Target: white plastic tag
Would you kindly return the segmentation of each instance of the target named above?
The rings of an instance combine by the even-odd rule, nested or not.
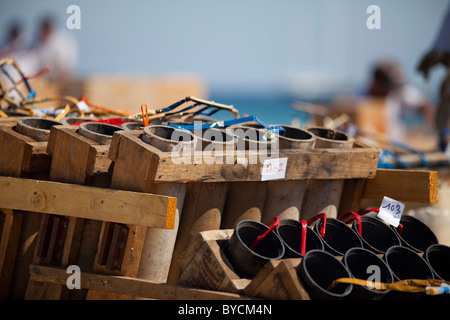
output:
[[[86,102],[82,100],[77,103],[77,108],[78,106],[79,110],[84,111],[86,112],[90,110],[89,106],[85,103]]]
[[[285,177],[286,170],[287,164],[287,158],[278,158],[276,159],[268,159],[264,160],[264,163],[261,174],[261,181],[273,180],[278,179],[284,179]]]
[[[405,206],[404,204],[398,201],[385,196],[384,197],[382,203],[379,209],[379,214],[378,212],[377,217],[389,223],[395,227],[397,227],[399,224],[402,214],[404,210]]]

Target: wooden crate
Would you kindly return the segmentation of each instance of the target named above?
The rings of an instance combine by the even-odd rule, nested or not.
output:
[[[78,133],[79,126],[52,126],[46,150],[52,159],[49,175],[49,180],[53,181],[107,188],[110,184],[112,163],[108,157],[109,145],[104,145],[83,136]],[[43,215],[40,224],[38,238],[38,246],[34,253],[33,263],[66,266],[75,263],[87,271],[91,271],[96,252],[101,225],[100,219],[84,219],[71,216],[63,216],[55,211],[56,215]],[[48,284],[53,289],[43,290],[45,292],[52,292],[53,296],[64,295],[69,295],[69,291],[60,286]],[[33,292],[43,288],[34,289],[34,282],[29,282],[27,290]]]
[[[110,145],[102,145],[95,141],[80,135],[77,131],[79,126],[70,125],[72,126],[53,126],[51,129],[47,149],[47,151],[52,157],[50,172],[50,180],[103,187],[109,187],[112,173],[112,161],[108,158]]]
[[[75,219],[82,219],[113,222],[123,224],[162,228],[172,228],[175,222],[176,198],[150,194],[71,184],[40,180],[9,177],[0,177],[0,187],[2,191],[0,195],[0,204],[7,210],[18,210],[30,212],[40,217],[49,215],[64,216]],[[27,298],[33,299],[61,299],[61,284],[41,283],[37,284],[32,281],[28,282],[29,266],[33,263],[43,263],[42,259],[36,260],[36,256],[26,264],[26,272],[22,270],[15,270],[13,265],[11,270],[24,277],[19,288],[14,288],[20,295],[11,298]],[[74,250],[66,240],[62,252],[61,264],[68,265],[73,258]],[[15,257],[17,249],[12,248],[10,243],[1,253],[8,258]],[[66,237],[74,236],[75,229],[68,227]],[[3,300],[8,297],[8,288],[1,286],[5,293]],[[10,233],[17,234],[15,227],[6,230]],[[4,225],[11,225],[10,221],[6,220]],[[26,294],[21,291],[27,289]],[[80,265],[85,272],[85,267]],[[38,251],[35,247],[33,251]]]
[[[145,193],[163,194],[154,191],[166,185],[207,184],[226,184],[219,189],[226,193],[227,184],[242,183],[243,192],[253,192],[246,189],[246,185],[268,183],[261,180],[261,170],[264,158],[259,159],[257,163],[245,165],[234,163],[211,164],[195,163],[194,155],[190,158],[191,162],[176,164],[172,162],[170,152],[164,152],[140,140],[141,131],[120,131],[115,133],[107,155],[91,144],[88,147],[83,139],[71,143],[83,158],[89,160],[82,165],[77,161],[73,165],[80,168],[82,177],[95,176],[95,169],[86,172],[86,168],[113,168],[110,188]],[[210,290],[235,294],[237,298],[242,295],[276,299],[309,299],[292,272],[296,262],[292,260],[271,261],[254,279],[240,279],[227,261],[221,250],[221,244],[229,238],[232,230],[209,230],[195,234],[194,240],[189,240],[190,246],[177,255],[172,257],[172,263],[178,262],[182,271],[180,276],[174,278],[178,285],[166,283],[168,289],[186,288],[187,284],[198,290]],[[396,192],[396,199],[401,201],[411,193],[408,185],[397,180],[393,182],[397,186],[390,189],[385,187],[383,182],[390,176],[395,179],[399,173],[376,169],[379,154],[378,150],[356,144],[351,150],[328,149],[303,151],[297,150],[280,151],[279,157],[288,157],[288,164],[285,181],[320,179],[345,179],[344,192],[342,193],[339,211],[359,211],[361,198],[369,197],[381,199],[383,195],[390,196],[391,192]],[[137,223],[118,223],[128,229],[125,252],[121,258],[121,267],[115,270],[111,270],[98,263],[98,256],[92,272],[102,273],[101,277],[124,277],[128,283],[141,281],[161,285],[166,281],[155,281],[151,279],[139,279],[138,272],[148,226]],[[437,175],[433,173],[423,172],[415,175],[416,189],[426,193],[421,199],[425,202],[437,201],[436,190],[432,186],[437,180]],[[134,294],[122,287],[104,291],[92,286],[86,285],[89,290],[88,298],[94,299],[105,298],[131,298]],[[199,196],[203,189],[197,185],[193,193],[183,193],[177,196],[177,206],[184,202],[190,205],[203,198]],[[55,128],[68,142],[76,136],[73,128]],[[119,222],[106,218],[103,223],[100,239],[107,233],[107,225],[114,225]],[[46,277],[33,276],[34,282],[44,283],[43,278],[49,280],[48,272]],[[59,163],[59,167],[77,157],[73,154]],[[36,291],[30,297],[49,298]],[[59,140],[49,141],[49,148],[55,148]],[[203,210],[209,210],[207,205],[198,205]],[[208,238],[208,231],[216,235]],[[272,282],[272,286],[266,286],[266,282]],[[96,249],[101,249],[101,240]],[[184,200],[185,195],[193,198]],[[406,190],[402,194],[399,190]],[[152,296],[148,292],[145,296]]]
[[[173,161],[171,152],[165,152],[141,140],[142,131],[120,131],[115,133],[111,145],[109,156],[114,163],[114,168],[112,180],[115,187],[144,192],[150,192],[159,185],[170,184],[185,184],[189,185],[181,218],[178,237],[176,243],[168,281],[176,283],[179,276],[178,258],[183,252],[193,233],[208,230],[208,223],[203,230],[194,227],[194,222],[199,220],[205,214],[211,216],[213,211],[216,217],[222,215],[227,204],[238,203],[249,205],[249,211],[256,211],[260,216],[265,200],[268,181],[261,181],[261,171],[265,158],[256,152],[248,151],[242,154],[216,153],[216,162],[210,163],[198,158],[197,154],[187,154],[177,161]],[[378,150],[357,145],[349,151],[338,149],[306,150],[280,150],[279,158],[288,157],[286,176],[282,182],[313,179],[320,179],[369,178],[374,177],[379,154]],[[252,209],[253,201],[242,201],[230,198],[246,195],[250,197],[257,189],[261,192],[254,198],[256,208]],[[248,159],[247,164],[235,164],[242,158]],[[212,192],[211,197],[206,197],[201,193],[206,191]],[[226,228],[219,223],[213,229]],[[240,208],[231,210],[238,212]],[[230,192],[231,187],[235,192]]]
[[[142,146],[148,145],[141,140],[128,145],[120,143],[120,135],[114,134],[109,151],[109,158],[114,164],[110,188],[151,193],[175,197],[177,201],[174,216],[175,222],[171,229],[157,229],[139,225],[119,225],[108,222],[103,223],[101,228],[99,249],[94,262],[93,271],[132,277],[138,277],[154,281],[165,282],[172,257],[172,253],[179,224],[179,219],[183,204],[186,191],[186,183],[163,183],[155,184],[152,176],[148,176],[148,170],[153,164],[153,160]],[[88,294],[88,299],[132,299],[130,295],[117,295],[91,290]],[[122,237],[123,245],[123,250],[117,250],[117,246],[112,246],[109,240],[117,228],[127,231],[127,235]],[[113,255],[115,263],[107,263],[108,257]],[[159,254],[154,254],[152,250]]]
[[[146,162],[136,162],[131,155],[128,163],[124,164],[138,166],[135,175],[137,179],[140,173],[145,173],[146,180],[141,182],[150,181],[156,183],[172,183],[177,182],[184,183],[196,181],[205,182],[230,182],[261,181],[261,169],[265,159],[269,158],[269,155],[263,156],[251,151],[246,151],[241,157],[249,159],[256,159],[256,163],[250,162],[246,165],[237,164],[239,160],[237,153],[230,155],[225,152],[216,155],[222,160],[211,164],[205,163],[194,154],[181,157],[174,164],[170,152],[164,152],[142,141],[140,137],[143,132],[137,131],[123,131],[115,133],[111,147],[110,157],[116,158],[115,152],[121,148],[130,152],[139,152],[139,158],[151,159]],[[379,150],[362,146],[357,144],[351,149],[324,149],[302,150],[280,150],[279,158],[288,157],[285,180],[326,179],[375,178],[379,155]],[[232,157],[233,162],[227,163],[227,157]],[[126,157],[122,152],[118,157]]]
[[[196,238],[187,249],[180,260],[183,271],[180,281],[177,285],[130,277],[114,275],[83,273],[83,288],[110,293],[105,297],[122,297],[123,295],[161,299],[192,299],[244,299],[253,298],[276,299],[294,299],[305,300],[310,299],[296,275],[295,267],[300,263],[301,259],[292,259],[272,260],[252,279],[241,279],[234,271],[231,265],[227,260],[221,248],[234,231],[229,230],[213,230],[199,233]],[[32,266],[31,271],[31,279],[36,282],[43,283],[51,282],[63,285],[67,275],[63,275],[64,270],[42,266]],[[436,176],[435,172],[420,171],[411,173],[419,183],[424,191],[428,190],[430,196],[421,198],[425,202],[435,197],[433,186]],[[367,195],[374,198],[383,195],[382,190],[375,191],[377,187],[371,186]],[[375,185],[386,179],[385,175],[392,171],[387,171],[372,180]],[[404,171],[393,171],[391,177],[408,174]],[[104,283],[111,283],[106,288],[95,284],[100,280]],[[397,181],[397,188],[405,188],[401,181]],[[93,281],[86,281],[84,276]],[[138,287],[125,287],[134,285]],[[361,193],[365,195],[365,189]],[[400,195],[398,189],[396,195]]]
[[[247,296],[269,299],[291,299],[308,300],[309,296],[298,278],[295,269],[302,259],[291,259],[271,260],[264,267],[253,279],[240,279],[233,269],[222,250],[223,245],[231,236],[234,230],[213,230],[199,233],[195,239],[186,250],[180,259],[180,264],[182,271],[179,282],[181,284],[194,287],[245,294]],[[360,209],[360,199],[372,199],[380,202],[385,195],[401,201],[412,201],[427,203],[436,203],[438,194],[437,185],[438,179],[437,172],[421,170],[392,170],[382,169],[377,171],[376,177],[369,179],[347,179],[341,202],[340,209],[349,208],[357,213]]]
[[[195,240],[189,246],[180,259],[180,263],[182,271],[181,276],[178,283],[186,286],[204,289],[242,294],[246,286],[250,283],[250,279],[241,279],[237,274],[223,252],[222,247],[232,235],[233,231],[231,228],[226,230],[212,230],[199,233]]]
[[[7,176],[38,178],[48,178],[48,175],[51,163],[51,156],[47,152],[47,141],[38,142],[33,139],[14,130],[17,119],[11,120],[11,122],[3,122],[0,126],[0,174]]]
[[[36,242],[37,233],[40,216],[32,212],[13,210],[0,204],[0,228],[0,298],[13,297],[21,297],[21,292],[26,288],[28,268]],[[4,176],[48,179],[51,157],[46,151],[47,141],[36,141],[32,138],[20,133],[15,130],[18,117],[12,118],[2,118],[0,122],[0,175]]]
[[[310,299],[308,294],[303,287],[297,275],[295,268],[299,263],[301,259],[292,259],[270,260],[253,279],[240,278],[236,273],[223,251],[223,247],[231,236],[234,230],[229,229],[227,230],[212,230],[199,233],[196,239],[192,242],[183,255],[180,261],[183,270],[180,278],[178,284],[189,287],[240,294],[253,297],[269,299],[308,300]]]

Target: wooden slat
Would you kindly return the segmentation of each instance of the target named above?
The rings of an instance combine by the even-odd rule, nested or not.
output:
[[[109,187],[110,183],[112,167],[112,162],[108,157],[109,145],[101,145],[97,142],[83,136],[78,133],[79,126],[52,126],[47,147],[47,151],[52,157],[49,180],[61,182],[89,185],[104,187]]]
[[[5,127],[0,127],[0,174],[4,175],[17,176],[21,176],[22,172],[22,164],[25,152],[26,147],[28,142],[34,142],[31,138],[21,135],[13,130],[11,127],[7,127],[3,126]]]
[[[181,268],[179,262],[181,256],[198,233],[203,231],[220,229],[220,225],[227,192],[227,183],[200,183],[196,182],[188,184],[182,214],[180,220],[176,242],[174,249],[168,281],[168,283],[177,283],[181,272]]]
[[[15,176],[27,176],[40,173],[46,173],[50,170],[51,158],[46,152],[47,142],[36,142],[31,138],[15,131],[14,127],[10,125],[0,126],[0,174]]]
[[[385,195],[399,201],[434,203],[438,203],[438,175],[437,171],[416,170],[384,169],[378,169],[374,179],[367,179],[364,191],[362,198],[367,199],[382,199]]]
[[[20,233],[23,221],[23,212],[13,212],[12,210],[2,209],[5,221],[3,225],[3,230],[1,235],[0,248],[0,299],[4,300],[8,298],[11,281],[11,277],[14,271],[14,266],[16,259],[16,254],[20,239]]]
[[[227,241],[235,230],[231,229],[221,230],[211,230],[198,233],[192,240],[184,253],[180,259],[180,265],[182,272],[178,283],[192,287],[236,293],[242,293],[245,288],[249,283],[250,279],[241,278],[235,272],[223,251],[219,242]]]
[[[138,297],[164,300],[175,300],[179,299],[186,300],[249,300],[253,298],[237,294],[190,288],[178,285],[174,285],[148,280],[122,276],[117,276],[82,272],[80,276],[81,288],[116,293],[125,294]],[[35,281],[56,283],[62,285],[66,285],[67,279],[72,274],[68,274],[64,268],[60,268],[35,265],[30,265],[30,279]]]
[[[10,209],[62,215],[73,217],[145,226],[173,229],[175,222],[175,214],[177,199],[173,197],[163,196],[144,193],[108,189],[38,180],[9,177],[0,177],[0,207]]]
[[[288,157],[285,180],[320,179],[371,178],[375,173],[376,164],[378,161],[378,154],[373,154],[362,149],[356,149],[351,152],[343,150],[316,150],[297,152],[291,150],[280,152],[278,158]],[[155,173],[155,182],[163,182],[178,181],[182,182],[191,181],[218,182],[241,181],[261,181],[261,171],[265,158],[256,156],[252,156],[259,159],[257,163],[247,165],[247,167],[241,166],[234,164],[218,163],[199,165],[195,165],[193,159],[188,163],[174,163],[170,157],[165,161],[160,163]],[[246,152],[246,159],[252,159],[251,153]],[[172,174],[176,169],[177,175]]]
[[[129,144],[140,150],[143,156],[136,157],[139,161],[134,160],[133,166],[146,166],[145,161],[152,161],[151,171],[146,172],[148,177],[156,183],[163,182],[189,182],[193,181],[210,182],[257,181],[261,181],[261,169],[266,157],[259,155],[255,152],[247,151],[238,156],[248,158],[248,166],[236,165],[237,154],[216,153],[216,157],[221,160],[209,164],[197,154],[187,155],[174,161],[170,152],[164,152],[142,141],[137,130],[116,132],[112,142],[114,152],[109,156],[112,161],[125,156],[123,150],[130,150]],[[351,149],[327,149],[305,150],[283,150],[279,152],[278,158],[288,157],[285,180],[320,179],[374,178],[379,158],[379,151],[371,148],[353,148]]]
[[[0,296],[4,298],[15,299],[19,299],[23,298],[22,292],[28,283],[28,266],[31,262],[35,247],[37,242],[36,240],[41,216],[39,213],[15,211],[8,208],[3,210],[10,212],[6,214],[6,220],[7,224],[4,225],[3,234],[0,243]],[[8,123],[2,122],[0,125],[0,175],[15,177],[24,177],[38,179],[48,179],[49,170],[51,163],[51,157],[46,153],[47,142],[43,141],[39,142],[28,136],[15,131],[15,128],[17,120]],[[7,250],[6,256],[2,254]]]

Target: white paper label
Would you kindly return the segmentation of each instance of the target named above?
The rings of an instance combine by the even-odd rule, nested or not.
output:
[[[389,223],[395,227],[397,227],[399,224],[402,214],[404,210],[405,206],[404,204],[398,201],[385,196],[379,209],[379,214],[378,212],[377,217]]]
[[[261,181],[273,180],[278,179],[284,179],[286,171],[287,163],[287,158],[279,158],[277,159],[266,159],[263,166],[261,176],[262,174]]]

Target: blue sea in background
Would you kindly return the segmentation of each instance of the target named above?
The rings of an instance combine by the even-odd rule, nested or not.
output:
[[[302,113],[292,108],[294,102],[299,100],[289,95],[283,95],[247,94],[249,95],[241,94],[236,95],[230,94],[216,94],[212,93],[210,96],[210,100],[227,105],[232,105],[238,110],[241,117],[247,116],[255,116],[260,120],[267,124],[279,124],[290,125],[294,117],[302,117]],[[212,116],[219,120],[228,120],[232,119],[232,115],[228,112],[221,111]]]

